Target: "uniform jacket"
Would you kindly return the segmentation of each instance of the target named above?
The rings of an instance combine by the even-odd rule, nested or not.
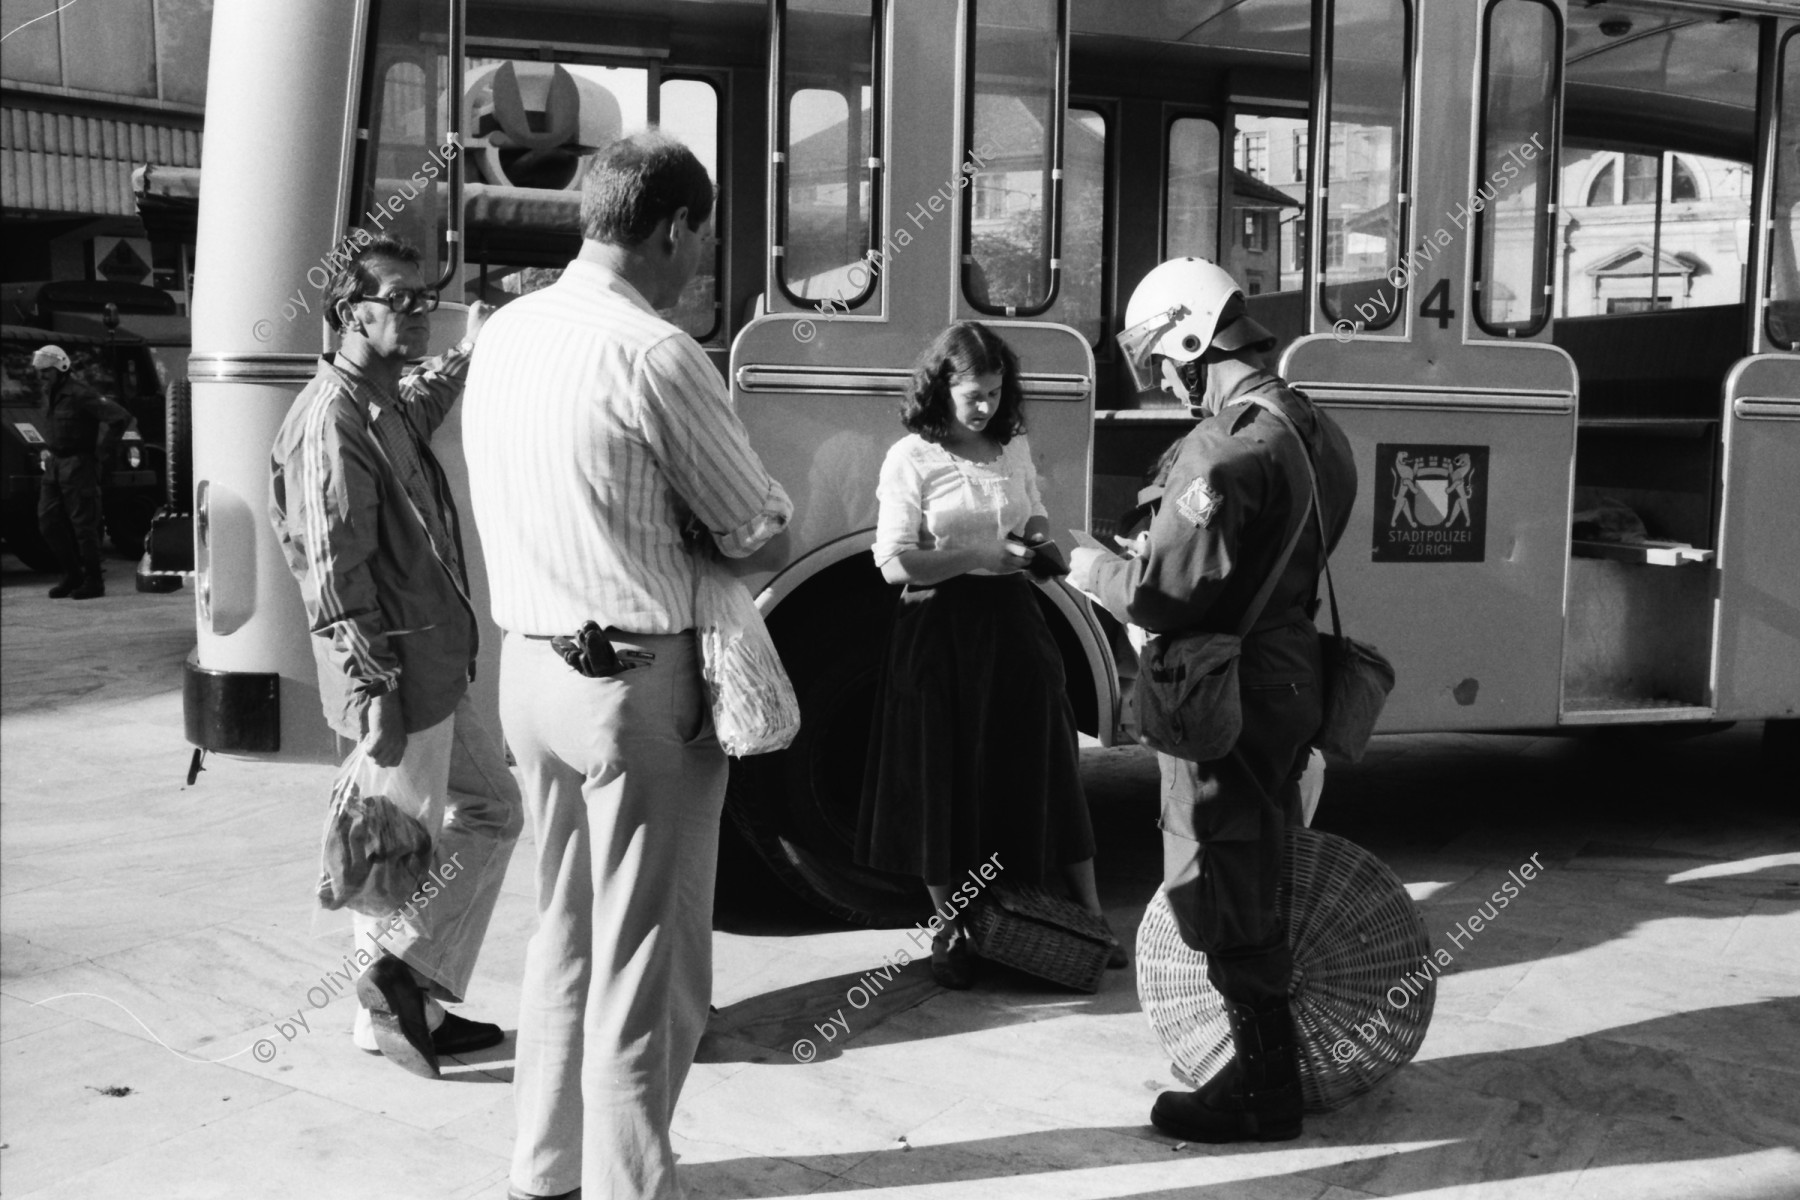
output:
[[[48,397],[42,410],[47,448],[58,456],[95,455],[107,459],[132,419],[130,413],[120,405],[106,398],[72,373],[65,373],[52,396]]]
[[[1148,553],[1134,559],[1100,558],[1088,587],[1116,617],[1155,632],[1234,631],[1274,565],[1305,508],[1310,487],[1303,447],[1278,419],[1257,404],[1239,402],[1195,425],[1164,474],[1162,502],[1151,524]],[[1317,672],[1316,635],[1310,623],[1327,547],[1321,547],[1317,522],[1309,515],[1295,550],[1243,648],[1240,676],[1245,686],[1309,681]],[[1272,376],[1252,394],[1278,404],[1310,446],[1319,481],[1321,510],[1332,547],[1342,535],[1356,494],[1356,470],[1349,444],[1336,422]]]
[[[429,447],[429,438],[461,394],[468,356],[452,351],[402,378],[398,398],[384,393],[353,370],[322,358],[315,378],[297,397],[276,439],[271,456],[270,518],[290,569],[298,580],[308,615],[326,720],[344,738],[361,738],[367,704],[375,696],[398,690],[407,733],[419,732],[452,715],[470,680],[479,637],[464,575],[448,563],[462,563],[458,516],[441,469]],[[425,521],[400,483],[391,453],[374,425],[381,406],[396,404],[417,439],[419,455],[455,546],[452,552],[434,545]]]

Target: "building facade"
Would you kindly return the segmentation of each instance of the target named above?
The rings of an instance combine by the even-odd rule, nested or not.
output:
[[[60,5],[61,0],[0,0],[0,159],[0,207],[9,230],[3,268],[5,322],[42,323],[37,300],[43,283],[89,282],[136,285],[161,291],[184,314],[192,266],[191,233],[148,231],[137,209],[132,173],[142,167],[199,167],[213,0],[118,0]]]

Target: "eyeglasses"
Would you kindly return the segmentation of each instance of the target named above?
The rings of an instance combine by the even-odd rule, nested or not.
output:
[[[416,289],[397,289],[388,293],[360,297],[361,300],[385,305],[391,311],[397,314],[431,313],[439,307],[439,293],[434,289]]]

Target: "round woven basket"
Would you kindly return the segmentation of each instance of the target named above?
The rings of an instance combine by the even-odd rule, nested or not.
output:
[[[1326,1113],[1365,1093],[1414,1056],[1422,1043],[1433,1010],[1437,972],[1422,917],[1396,875],[1373,854],[1338,836],[1291,826],[1277,904],[1287,924],[1295,971],[1289,997],[1296,1027],[1305,1110]],[[1137,942],[1137,981],[1141,1004],[1167,1053],[1195,1085],[1206,1082],[1234,1055],[1222,998],[1208,979],[1206,957],[1182,942],[1164,891],[1159,889],[1140,925]]]

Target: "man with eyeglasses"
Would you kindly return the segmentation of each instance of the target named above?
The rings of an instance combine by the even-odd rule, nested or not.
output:
[[[476,718],[467,694],[477,651],[477,624],[469,594],[458,512],[429,440],[462,393],[471,350],[490,308],[471,305],[463,342],[408,372],[405,365],[425,352],[438,295],[423,285],[418,250],[393,238],[373,237],[336,272],[326,288],[324,314],[343,341],[296,399],[272,449],[270,518],[306,605],[327,722],[389,774],[394,793],[428,798],[418,820],[433,843],[429,880],[390,911],[355,913],[355,961],[367,967],[359,979],[355,1043],[420,1076],[438,1078],[440,1057],[488,1048],[504,1040],[500,1027],[447,1014],[439,1001],[462,1001],[523,819],[521,796],[496,739]],[[328,834],[326,881],[341,894],[356,848]]]

